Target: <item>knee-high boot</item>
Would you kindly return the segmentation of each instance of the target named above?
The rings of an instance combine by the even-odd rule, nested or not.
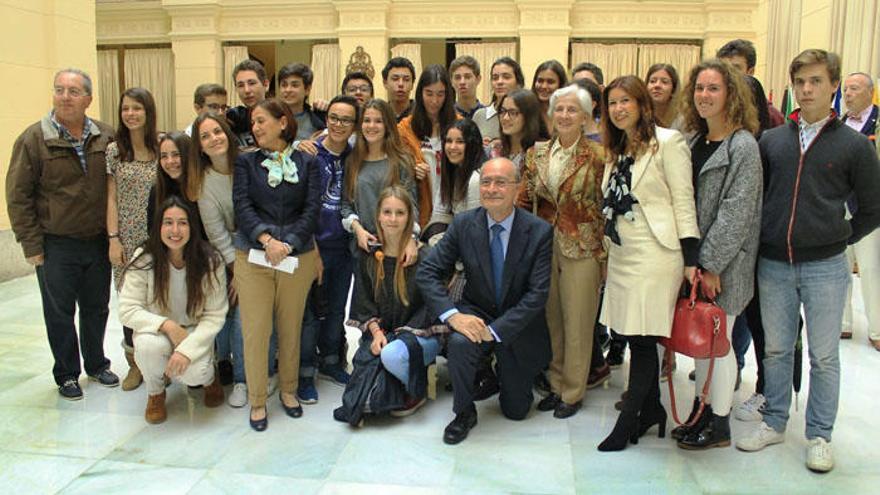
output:
[[[639,435],[639,414],[652,391],[652,387],[656,387],[659,395],[658,374],[658,361],[656,351],[656,337],[640,337],[629,337],[631,357],[628,393],[625,397],[621,412],[611,433],[597,448],[601,451],[616,451],[624,449],[628,442],[637,443]]]

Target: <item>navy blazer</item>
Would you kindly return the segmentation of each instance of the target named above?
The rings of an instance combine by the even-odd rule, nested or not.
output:
[[[497,306],[491,268],[487,213],[482,206],[457,215],[441,240],[421,263],[417,275],[417,281],[429,310],[434,318],[454,307],[463,313],[476,315],[490,325],[499,337],[502,345],[510,347],[520,364],[536,371],[546,366],[551,356],[549,337],[545,313],[545,307],[549,293],[553,233],[550,224],[521,208],[517,208],[509,238],[502,282],[502,304]],[[458,260],[462,261],[467,280],[461,301],[456,306],[450,298],[446,282],[453,273]]]
[[[317,226],[317,220],[320,209],[321,182],[319,169],[314,157],[296,150],[291,156],[297,167],[299,182],[295,184],[283,181],[276,187],[268,185],[268,170],[260,164],[268,155],[261,150],[240,154],[236,159],[233,186],[233,200],[236,222],[235,247],[241,251],[252,248],[263,249],[257,238],[266,231],[274,238],[291,245],[293,254],[308,252],[314,248],[314,236]]]

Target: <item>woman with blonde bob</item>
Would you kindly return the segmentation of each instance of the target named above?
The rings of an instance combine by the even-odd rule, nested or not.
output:
[[[697,219],[701,235],[699,250],[699,267],[702,273],[702,293],[713,300],[727,313],[727,339],[731,339],[734,320],[746,307],[753,295],[755,266],[759,242],[762,195],[762,170],[758,145],[754,137],[759,128],[757,113],[751,91],[741,73],[725,62],[711,58],[692,68],[684,93],[682,113],[687,131],[695,133],[690,140]],[[737,373],[735,357],[732,349],[724,357],[716,358],[706,407],[694,425],[675,428],[672,433],[681,448],[695,450],[730,446],[729,419]],[[700,393],[706,380],[709,367],[709,359],[697,359],[696,364],[696,394]],[[695,398],[689,422],[697,412],[700,401]]]
[[[594,325],[598,306],[602,269],[606,256],[603,244],[604,230],[601,182],[605,166],[605,154],[601,146],[584,136],[584,124],[592,118],[593,102],[586,90],[574,85],[556,90],[548,100],[554,134],[550,141],[536,145],[527,152],[518,199],[519,206],[536,213],[555,227],[549,300],[547,304],[547,318],[553,355],[549,368],[550,394],[538,403],[539,411],[554,411],[555,418],[566,418],[575,414],[581,407],[592,357]]]

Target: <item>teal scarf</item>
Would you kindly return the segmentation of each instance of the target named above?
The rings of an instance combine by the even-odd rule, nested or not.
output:
[[[263,152],[269,156],[261,162],[261,165],[268,170],[268,183],[272,188],[276,187],[283,181],[295,184],[299,182],[298,172],[296,164],[290,157],[294,150],[292,143],[283,152],[272,152],[264,149]]]

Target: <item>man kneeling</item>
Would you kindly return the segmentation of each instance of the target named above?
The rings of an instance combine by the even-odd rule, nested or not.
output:
[[[478,421],[473,399],[476,370],[481,356],[494,352],[500,385],[500,404],[502,412],[509,419],[520,420],[525,418],[533,402],[532,385],[534,377],[549,363],[551,352],[544,308],[548,297],[550,280],[552,229],[549,224],[524,210],[513,207],[520,180],[518,168],[507,158],[497,158],[483,164],[480,180],[480,207],[455,216],[443,238],[420,265],[417,281],[429,309],[454,330],[448,343],[448,365],[454,393],[455,418],[444,430],[444,443],[455,444],[461,442]],[[460,302],[456,306],[450,298],[445,283],[452,274],[459,259],[463,264],[467,282]]]

